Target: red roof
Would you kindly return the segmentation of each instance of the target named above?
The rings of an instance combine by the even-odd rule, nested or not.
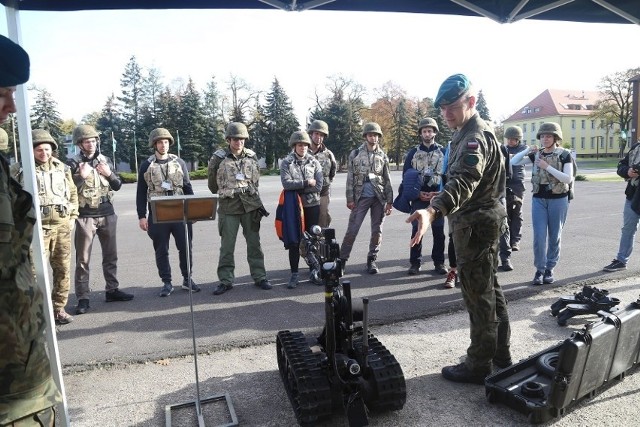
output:
[[[603,96],[599,91],[566,90],[547,89],[504,121],[525,121],[527,120],[558,115],[587,116],[591,114],[597,101]]]

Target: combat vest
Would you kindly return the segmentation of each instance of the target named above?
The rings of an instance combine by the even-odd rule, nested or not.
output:
[[[412,167],[420,172],[423,180],[423,184],[430,187],[439,186],[442,180],[442,173],[444,165],[444,154],[440,148],[436,143],[434,143],[438,149],[430,149],[430,151],[425,151],[420,149],[420,145],[417,147],[411,162]]]
[[[260,175],[260,169],[254,151],[247,149],[243,149],[244,156],[237,158],[229,154],[229,152],[221,149],[215,152],[214,155],[222,159],[219,165],[216,176],[218,187],[218,193],[220,198],[233,198],[236,194],[243,193],[247,193],[250,195],[257,194],[257,188]]]
[[[149,200],[153,197],[157,196],[180,195],[184,194],[183,188],[184,178],[184,174],[180,163],[177,161],[178,157],[173,154],[169,154],[168,161],[164,164],[159,164],[155,155],[150,156],[148,160],[150,163],[149,168],[145,171],[144,176],[145,181],[148,187],[147,198]],[[171,188],[162,188],[165,182],[169,183]],[[169,185],[165,184],[166,187]]]
[[[388,168],[388,157],[379,146],[375,152],[368,151],[365,143],[351,152],[349,156],[349,163],[350,173],[347,178],[347,186],[346,190],[347,200],[357,202],[360,198],[362,194],[364,183],[370,181],[379,200],[382,204],[393,202],[393,191],[389,182],[386,182],[385,169]]]
[[[540,192],[540,185],[547,185],[553,194],[564,194],[569,192],[569,184],[561,182],[555,177],[545,170],[534,165],[532,172],[532,176],[531,180],[534,194]],[[564,156],[571,156],[569,151],[560,147],[556,147],[551,155],[541,157],[539,151],[536,155],[536,158],[542,158],[552,167],[560,171],[563,171],[563,163],[561,157]]]
[[[640,145],[636,144],[637,145],[633,146],[629,152],[628,167],[632,168],[640,166],[640,148],[639,150]],[[640,182],[640,177],[630,179],[630,183],[633,187],[637,187]]]
[[[308,153],[301,159],[294,152],[290,152],[282,161],[281,166],[281,171],[287,171],[293,181],[302,182],[311,178],[315,178],[319,163],[315,157]],[[316,191],[309,191],[312,187],[296,189],[301,198],[304,207],[315,206],[320,205],[320,193]],[[285,187],[285,190],[292,190],[292,188]]]
[[[42,217],[43,225],[59,222],[61,218],[69,218],[70,214],[74,209],[71,205],[71,191],[66,176],[69,167],[56,158],[51,158],[46,169],[47,164],[36,164],[35,175],[36,173],[37,191]],[[24,186],[24,178],[22,164],[16,163],[11,166],[11,174],[20,184]]]
[[[332,152],[323,146],[316,154],[312,154],[318,161],[320,163],[323,175],[323,187],[330,187],[332,178],[330,175],[334,160],[335,162]]]
[[[112,202],[114,194],[106,177],[102,176],[94,167],[100,162],[108,163],[107,159],[100,153],[95,159],[90,162],[93,167],[90,173],[78,189],[78,202],[80,207],[88,206],[91,208],[98,208],[100,204],[106,201]],[[85,162],[80,153],[72,158],[77,164]]]

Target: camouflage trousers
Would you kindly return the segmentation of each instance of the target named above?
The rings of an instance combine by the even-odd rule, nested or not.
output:
[[[54,310],[62,309],[66,306],[70,289],[70,271],[71,249],[71,238],[70,233],[71,229],[69,221],[55,227],[43,229],[43,238],[45,251],[53,272],[52,294],[51,295]]]
[[[510,359],[510,337],[511,333],[506,300],[497,279],[498,253],[498,243],[501,232],[500,223],[483,223],[452,230],[457,262],[457,268],[461,283],[463,299],[470,317],[470,333],[471,343],[467,350],[466,366],[472,371],[485,373],[491,370],[492,358]]]
[[[368,211],[370,211],[371,225],[371,235],[369,245],[368,257],[376,257],[380,249],[382,238],[383,225],[385,217],[384,206],[376,197],[361,197],[358,201],[355,207],[350,213],[347,230],[344,237],[340,250],[341,259],[348,260],[360,228]]]
[[[320,196],[320,214],[319,218],[318,225],[323,228],[329,227],[331,221],[331,217],[329,213],[330,194]]]
[[[55,427],[55,407],[51,407],[46,409],[29,415],[25,417],[19,419],[7,424],[3,424],[1,427]]]

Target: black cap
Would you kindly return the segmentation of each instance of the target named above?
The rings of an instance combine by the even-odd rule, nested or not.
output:
[[[29,57],[25,50],[20,46],[4,36],[0,35],[0,87],[9,87],[18,85],[27,82],[29,78],[29,66],[30,64]]]

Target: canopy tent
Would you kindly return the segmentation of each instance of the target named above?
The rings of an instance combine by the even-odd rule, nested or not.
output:
[[[553,20],[608,23],[629,23],[640,24],[640,1],[636,0],[445,0],[312,0],[305,1],[289,0],[128,0],[67,0],[61,1],[39,0],[0,0],[5,5],[17,4],[20,10],[39,11],[63,11],[125,9],[267,9],[274,8],[290,11],[303,11],[311,9],[333,11],[359,11],[420,13],[487,17],[499,23],[510,23],[524,19]]]
[[[0,4],[6,7],[9,37],[16,42],[21,43],[19,11],[71,11],[94,10],[161,9],[278,9],[286,11],[300,11],[311,10],[366,12],[397,12],[485,17],[499,23],[511,23],[525,19],[584,22],[589,23],[640,24],[640,0],[447,0],[311,0],[307,1],[253,0],[65,0],[61,1],[41,0],[0,0]],[[25,85],[20,85],[16,95],[16,102],[19,111],[18,122],[25,181],[25,186],[32,194],[36,194],[33,151],[31,144],[31,131],[28,112],[29,108]],[[49,320],[47,332],[53,374],[64,398],[60,413],[62,424],[68,427],[70,423],[53,320],[53,311],[50,299],[45,297]],[[39,215],[33,245],[38,283],[44,288],[46,296],[50,294],[47,268],[45,264],[40,217]],[[637,94],[634,113],[637,121]],[[33,198],[38,209],[38,197]]]

